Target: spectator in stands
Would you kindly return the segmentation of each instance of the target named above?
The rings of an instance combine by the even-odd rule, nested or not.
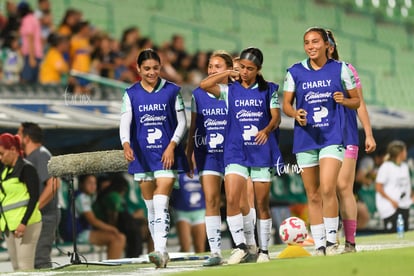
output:
[[[379,214],[384,223],[384,230],[389,233],[395,233],[397,228],[396,227],[397,216],[401,213],[404,220],[404,231],[408,231],[409,227],[409,210],[412,203],[413,187],[412,189],[410,174],[408,164],[406,163],[407,155],[407,148],[405,142],[398,140],[394,140],[388,144],[387,149],[388,158],[385,161],[379,168],[376,178],[376,206]]]
[[[3,47],[1,51],[2,75],[2,82],[6,84],[14,84],[19,83],[21,74],[24,64],[24,60],[22,56],[20,51],[19,38],[17,33],[10,33],[4,42]]]
[[[138,27],[134,26],[130,27],[129,27],[123,30],[122,36],[120,40],[120,50],[122,51],[126,51],[129,47],[134,46],[136,46],[140,38],[140,31]]]
[[[70,40],[70,64],[71,70],[75,70],[79,73],[90,73],[91,69],[91,58],[92,48],[90,43],[91,33],[90,25],[88,21],[81,21],[75,26],[73,35]],[[76,77],[77,85],[74,92],[76,94],[91,94],[91,82],[87,79],[80,77]]]
[[[50,46],[47,51],[45,57],[40,66],[39,79],[39,83],[47,85],[59,85],[63,84],[66,79],[67,81],[67,76],[69,73],[69,64],[65,58],[65,54],[69,51],[69,37],[59,35],[53,32],[48,38],[48,42]]]
[[[179,85],[183,83],[183,79],[182,75],[177,72],[177,71],[172,65],[168,57],[168,50],[164,48],[160,48],[157,52],[159,55],[161,59],[162,65],[163,65],[161,71],[161,77],[172,82],[179,84]]]
[[[31,162],[36,169],[39,179],[39,190],[40,194],[39,199],[39,208],[42,214],[42,229],[37,246],[36,251],[35,268],[52,268],[51,256],[52,246],[56,239],[57,229],[60,222],[60,211],[58,207],[58,200],[57,193],[60,186],[60,181],[57,179],[50,176],[47,167],[48,163],[51,157],[51,153],[49,151],[43,144],[43,131],[36,123],[28,122],[22,122],[18,130],[18,135],[20,136],[22,145],[26,159]]]
[[[20,23],[21,21],[19,15],[18,17],[17,8],[17,4],[13,1],[6,1],[7,18],[7,22],[5,26],[1,30],[0,34],[0,38],[3,42],[7,37],[9,37],[15,33],[19,32]]]
[[[79,189],[80,193],[75,197],[76,216],[78,221],[77,225],[82,225],[81,229],[77,228],[77,231],[81,231],[77,235],[77,241],[81,243],[90,243],[96,245],[107,247],[107,259],[118,259],[122,257],[126,242],[125,236],[114,226],[104,222],[96,217],[92,209],[92,205],[96,198],[97,180],[96,176],[90,174],[88,175],[83,175],[79,176]]]
[[[377,174],[378,169],[383,162],[386,154],[386,150],[383,146],[374,152],[373,155],[366,155],[359,160],[359,162],[356,174],[355,181],[354,193],[357,197],[357,209],[358,207],[357,215],[357,229],[362,229],[366,228],[370,220],[374,215],[377,211],[375,200],[376,189],[375,186],[375,181]]]
[[[203,51],[198,51],[193,55],[191,63],[189,67],[188,78],[187,84],[188,83],[197,86],[201,81],[203,79],[207,76],[207,72],[206,68],[208,67],[209,56],[212,55],[208,53]]]
[[[360,105],[358,109],[354,110],[347,108],[344,109],[346,119],[345,124],[348,126],[344,129],[345,155],[338,177],[338,183],[337,190],[339,201],[340,212],[345,236],[345,246],[344,253],[356,252],[355,240],[357,225],[357,203],[353,191],[353,187],[355,180],[356,166],[358,157],[359,145],[359,136],[357,119],[357,115],[363,127],[365,135],[364,149],[366,153],[372,153],[376,148],[376,143],[373,134],[367,108],[363,96],[361,83],[357,71],[351,64],[347,63],[347,65],[354,75],[357,90],[360,100]],[[339,60],[339,55],[336,42],[332,31],[327,30],[329,44],[328,55],[335,60]]]
[[[36,248],[42,227],[42,217],[38,208],[39,188],[39,179],[35,169],[31,163],[24,159],[20,140],[18,136],[7,133],[0,134],[0,161],[4,165],[1,172],[0,207],[0,230],[5,235],[9,256],[14,270],[29,270],[34,269],[34,264]]]
[[[82,19],[82,12],[79,10],[71,8],[70,8],[68,9],[67,9],[63,18],[57,30],[58,34],[61,35],[71,37],[74,32],[75,28]]]
[[[99,75],[103,77],[110,78],[114,79],[115,74],[114,71],[116,66],[115,61],[115,57],[116,59],[118,53],[114,52],[111,47],[112,43],[112,39],[107,35],[103,35],[100,40],[99,45],[92,55],[92,61],[93,71]]]
[[[2,30],[6,27],[7,23],[7,17],[3,14],[3,10],[1,8],[0,13],[0,34]],[[1,42],[0,44],[1,46]]]
[[[114,79],[125,82],[130,83],[136,82],[135,81],[135,73],[131,72],[128,68],[127,65],[126,56],[124,52],[119,52],[115,55],[114,60],[114,67],[115,65],[114,72]]]
[[[21,39],[21,51],[24,58],[24,65],[21,78],[22,82],[27,83],[37,83],[38,79],[39,69],[40,63],[43,57],[43,49],[41,29],[40,23],[34,14],[30,6],[27,2],[20,2],[18,6],[18,14],[21,19],[21,23],[19,31]]]
[[[344,136],[341,122],[345,120],[343,112],[337,112],[345,108],[358,109],[360,102],[352,73],[346,65],[328,58],[329,39],[325,29],[316,27],[307,29],[303,37],[304,49],[309,58],[295,64],[289,68],[285,78],[283,102],[283,110],[286,115],[295,119],[294,132],[293,151],[296,155],[298,164],[302,169],[301,174],[307,194],[311,230],[315,243],[315,255],[333,255],[337,253],[337,234],[339,223],[339,210],[336,189],[338,177],[345,151],[343,147]],[[312,86],[313,83],[321,83],[325,85]],[[324,82],[328,78],[328,83]]]
[[[37,8],[34,12],[36,17],[39,19],[41,19],[45,12],[49,12],[51,9],[51,4],[49,0],[38,0],[37,3]]]
[[[149,254],[150,261],[155,264],[157,268],[166,267],[169,258],[166,247],[169,229],[170,216],[168,210],[169,197],[178,172],[186,171],[187,167],[185,155],[180,143],[186,131],[186,119],[184,105],[179,86],[160,78],[161,62],[159,55],[152,49],[146,49],[141,52],[137,59],[137,69],[143,80],[126,89],[123,99],[120,127],[120,138],[124,151],[125,159],[129,162],[129,173],[134,175],[134,180],[139,182],[148,211],[149,228],[154,241],[155,251]]]
[[[141,77],[137,71],[136,64],[137,57],[139,54],[139,49],[138,45],[131,45],[130,47],[123,50],[122,52],[125,56],[124,57],[124,63],[129,71],[125,72],[124,71],[124,76],[128,78],[131,78],[131,83],[137,82],[141,80]]]
[[[185,60],[189,55],[186,50],[185,45],[185,40],[183,36],[179,34],[175,34],[171,37],[171,41],[169,45],[169,49],[170,53],[172,56],[171,60],[172,64],[176,70],[181,72],[186,67],[184,63]]]
[[[109,186],[99,189],[96,201],[93,204],[93,210],[97,218],[107,223],[116,227],[122,233],[126,236],[125,258],[130,258],[139,257],[143,252],[143,245],[139,222],[132,216],[127,207],[125,199],[125,195],[128,189],[128,183],[121,173],[109,175]],[[102,182],[98,179],[98,184]]]
[[[138,47],[140,51],[151,48],[152,49],[157,50],[157,48],[154,44],[151,38],[149,37],[141,37],[137,42]]]
[[[193,178],[188,177],[185,173],[179,175],[179,189],[173,189],[171,196],[171,206],[174,208],[176,232],[177,232],[180,244],[180,252],[190,252],[192,247],[195,253],[205,252],[206,237],[205,214],[205,201],[203,189],[199,181],[199,177],[197,173],[193,174]]]
[[[50,34],[54,31],[53,18],[51,11],[51,5],[49,0],[38,0],[38,4],[37,8],[34,13],[36,17],[39,21],[41,26],[42,40],[42,42],[45,49],[47,46],[48,41],[47,41]]]

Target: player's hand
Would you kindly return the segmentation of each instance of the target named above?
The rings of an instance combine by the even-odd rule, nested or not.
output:
[[[255,141],[258,145],[262,145],[266,143],[268,139],[269,134],[262,130],[258,132],[255,137]]]
[[[124,155],[125,159],[129,162],[133,161],[135,159],[134,156],[133,150],[131,148],[129,144],[130,143],[125,143],[123,146]]]
[[[376,142],[373,136],[367,136],[365,140],[365,149],[366,153],[371,153],[375,151],[376,147]]]
[[[163,164],[163,169],[168,170],[169,170],[173,167],[174,163],[174,153],[175,145],[174,147],[173,143],[170,143],[165,150],[162,156],[161,161]]]
[[[295,120],[299,123],[300,126],[306,126],[307,122],[307,117],[306,119],[307,114],[306,110],[302,109],[298,109],[296,112],[295,116]]]
[[[345,99],[344,94],[344,93],[337,91],[338,92],[334,92],[333,96],[333,100],[334,99],[336,103],[344,105],[343,104]]]

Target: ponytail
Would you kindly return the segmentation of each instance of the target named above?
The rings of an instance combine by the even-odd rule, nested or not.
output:
[[[268,82],[266,81],[261,73],[259,73],[258,75],[257,73],[256,80],[257,82],[259,87],[259,91],[266,91],[268,88]]]

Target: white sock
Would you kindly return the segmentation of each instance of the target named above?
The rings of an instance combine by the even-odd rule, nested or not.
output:
[[[246,241],[243,229],[243,217],[241,213],[240,214],[233,216],[227,216],[227,222],[234,242],[236,246],[240,245],[241,243],[246,244]]]
[[[255,217],[255,212],[252,211],[255,209],[251,208],[249,212],[246,216],[243,216],[243,227],[244,233],[246,240],[246,244],[249,245],[256,245],[255,236],[255,223],[254,225]]]
[[[337,239],[337,233],[339,222],[339,217],[329,218],[323,217],[325,228],[326,234],[326,238],[327,242],[329,242],[335,244]]]
[[[154,238],[154,218],[155,214],[153,200],[144,200],[145,203],[147,208],[147,217],[149,230],[152,238]]]
[[[250,211],[252,214],[253,212],[253,222],[254,226],[256,226],[257,216],[256,209],[255,208],[251,208]]]
[[[206,216],[205,218],[206,230],[208,240],[211,252],[212,253],[217,253],[221,255],[221,217],[219,216]]]
[[[258,237],[259,249],[267,251],[269,245],[271,233],[272,223],[272,219],[259,219],[257,220],[258,232]]]
[[[315,249],[317,249],[323,246],[324,247],[326,247],[326,238],[325,225],[323,224],[320,224],[316,225],[311,225],[310,227],[312,236],[314,240],[315,245]]]
[[[153,236],[154,244],[154,250],[163,253],[167,251],[166,248],[167,241],[170,225],[170,217],[168,207],[169,197],[165,195],[160,195],[158,194],[153,196],[153,201],[155,213],[154,222],[154,238]]]

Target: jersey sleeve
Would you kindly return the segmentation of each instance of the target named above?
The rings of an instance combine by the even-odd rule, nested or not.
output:
[[[123,97],[123,100],[121,110],[121,115],[119,132],[121,144],[122,145],[126,142],[130,143],[130,128],[132,120],[132,109],[130,99],[127,93],[125,93]]]
[[[355,81],[357,89],[358,88],[362,88],[361,82],[359,76],[359,75],[356,69],[352,64],[348,64],[349,69],[352,71]]]
[[[342,61],[341,78],[343,83],[346,90],[350,90],[356,88],[355,80],[354,75],[349,67],[343,62]]]
[[[228,96],[229,86],[226,84],[218,84],[220,88],[220,95],[219,99],[221,100],[225,100],[227,107],[228,105]]]
[[[192,112],[196,113],[197,111],[197,104],[194,96],[193,94],[191,101],[191,112]]]
[[[284,86],[283,90],[286,92],[295,92],[296,90],[295,82],[294,81],[292,76],[290,72],[287,72],[287,73],[284,80]]]
[[[176,111],[181,111],[185,109],[184,103],[181,93],[178,93],[176,98],[175,107]]]
[[[280,104],[279,102],[277,90],[276,90],[272,92],[270,104],[270,108],[280,108]]]

